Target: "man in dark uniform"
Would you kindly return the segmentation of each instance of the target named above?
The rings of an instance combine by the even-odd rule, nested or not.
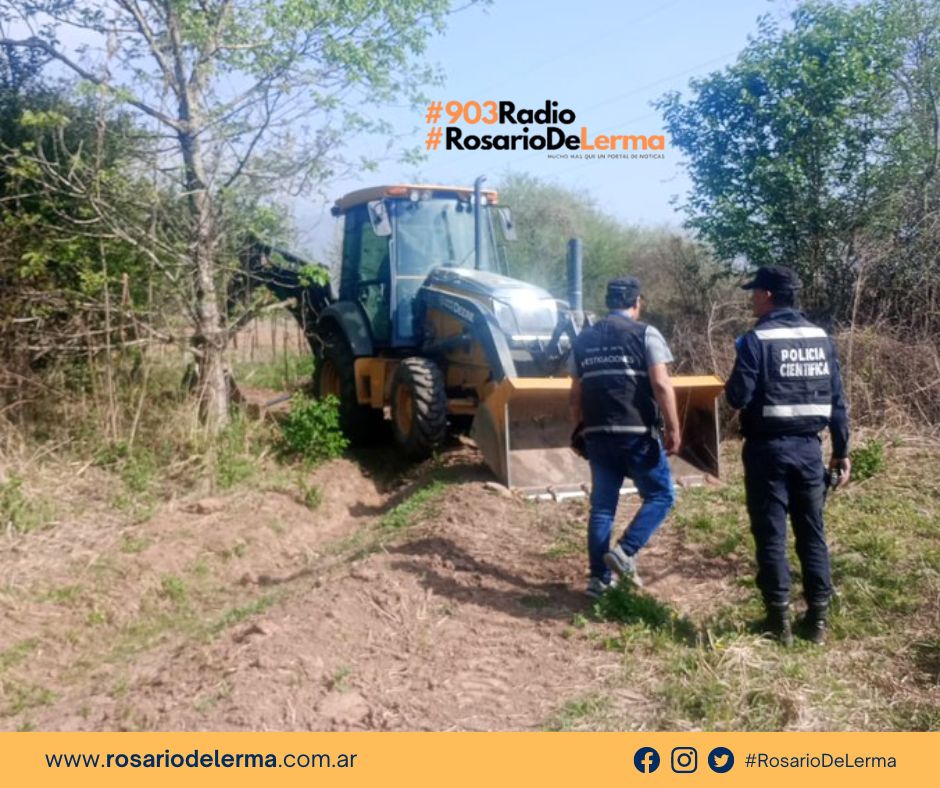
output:
[[[591,511],[588,532],[588,547],[591,577],[586,591],[595,598],[612,586],[612,571],[635,585],[641,584],[636,571],[636,555],[662,523],[675,501],[671,472],[665,455],[679,452],[680,436],[675,396],[665,365],[674,359],[659,330],[638,321],[640,310],[640,282],[632,277],[616,279],[608,283],[606,301],[611,314],[585,330],[575,340],[571,357],[572,386],[571,401],[573,423],[583,423],[585,448],[592,472]],[[624,477],[632,478],[643,503],[617,544],[610,548],[610,538]],[[660,437],[661,412],[665,419],[665,452]]]
[[[794,308],[801,283],[793,271],[783,266],[763,267],[743,288],[752,291],[753,312],[758,319],[755,327],[738,340],[736,363],[724,390],[730,407],[741,410],[741,427],[745,440],[743,451],[747,505],[756,546],[757,580],[767,611],[767,631],[786,646],[793,643],[789,609],[790,575],[787,557],[787,514],[791,518],[802,573],[807,612],[803,621],[804,635],[814,643],[824,644],[831,591],[830,566],[822,513],[828,480],[847,481],[850,473],[848,416],[835,346],[824,330],[812,324]],[[833,443],[828,473],[823,464],[819,432],[828,427]]]

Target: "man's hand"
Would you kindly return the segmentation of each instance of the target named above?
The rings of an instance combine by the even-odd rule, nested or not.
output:
[[[681,447],[681,435],[679,431],[666,429],[664,437],[664,448],[667,455],[671,456],[679,454]]]
[[[839,486],[843,486],[849,482],[851,474],[851,462],[850,457],[840,458],[831,457],[828,468],[831,470],[841,470],[841,476],[839,482]]]
[[[661,410],[664,422],[664,447],[667,454],[672,455],[677,454],[681,447],[681,434],[675,393],[665,363],[659,363],[649,367],[648,371],[651,385],[655,399]]]

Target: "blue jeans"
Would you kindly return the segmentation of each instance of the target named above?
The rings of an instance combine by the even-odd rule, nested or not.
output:
[[[628,555],[634,555],[645,545],[664,520],[675,502],[675,496],[671,471],[660,442],[648,435],[618,435],[594,434],[587,437],[586,448],[592,474],[591,511],[588,528],[588,547],[591,576],[610,582],[610,571],[602,561],[609,548],[611,532],[619,500],[619,491],[626,476],[632,479],[642,500],[642,505],[620,539],[619,544]]]

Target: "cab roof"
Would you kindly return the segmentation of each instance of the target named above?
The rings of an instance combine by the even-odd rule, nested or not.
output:
[[[430,191],[434,197],[443,197],[460,195],[465,196],[471,196],[475,190],[471,187],[425,184],[392,184],[365,188],[348,193],[335,201],[332,211],[335,215],[339,215],[360,204],[389,197],[406,197],[412,190],[423,191]],[[481,193],[486,196],[487,201],[494,204],[498,202],[498,191],[491,189],[482,189]]]

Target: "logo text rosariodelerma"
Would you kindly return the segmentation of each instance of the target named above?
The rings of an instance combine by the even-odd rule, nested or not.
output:
[[[504,150],[571,152],[590,155],[600,152],[607,154],[627,154],[616,158],[664,158],[665,135],[608,130],[601,134],[577,122],[577,114],[571,108],[560,107],[558,101],[547,100],[539,107],[519,107],[512,101],[472,101],[433,101],[427,107],[425,121],[433,126],[426,135],[426,149],[455,151]],[[492,133],[479,132],[477,128],[479,124],[502,127]]]

